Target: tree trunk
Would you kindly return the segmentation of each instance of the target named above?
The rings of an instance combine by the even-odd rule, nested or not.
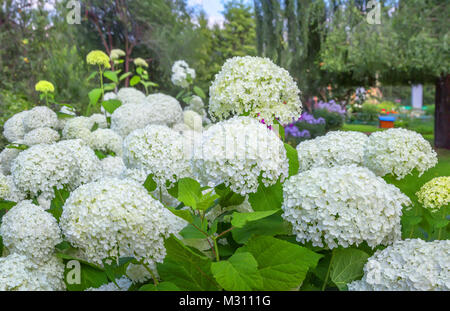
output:
[[[435,148],[443,148],[450,149],[450,75],[446,75],[439,78],[436,83],[435,108]]]

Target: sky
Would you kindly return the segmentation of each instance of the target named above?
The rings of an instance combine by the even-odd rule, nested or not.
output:
[[[208,16],[209,20],[209,25],[211,26],[215,23],[217,23],[222,24],[224,19],[222,13],[220,12],[222,12],[224,8],[223,4],[223,0],[188,0],[188,4],[191,6],[196,6],[203,7],[204,10]]]

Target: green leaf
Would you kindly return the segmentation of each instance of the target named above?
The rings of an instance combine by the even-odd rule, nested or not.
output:
[[[64,278],[66,285],[68,291],[83,291],[89,288],[97,288],[105,284],[109,283],[107,275],[104,271],[99,268],[95,268],[89,265],[80,262],[80,284],[69,284],[68,279],[68,275],[73,268],[66,265],[65,266]]]
[[[282,141],[286,140],[285,139],[285,132],[284,128],[279,122],[277,119],[274,119],[274,129],[278,131],[277,132],[279,135]]]
[[[68,114],[60,112],[56,112],[58,118],[63,119],[74,118],[75,116]]]
[[[138,291],[180,291],[180,289],[174,284],[170,282],[162,282],[157,285],[152,284],[148,284],[144,285],[138,289],[140,290]]]
[[[5,147],[11,149],[25,150],[29,148],[29,146],[24,144],[12,143],[14,144],[10,144]]]
[[[281,209],[282,204],[283,200],[283,192],[282,185],[279,181],[275,184],[271,186],[267,187],[260,181],[258,188],[256,193],[250,193],[248,201],[249,201],[254,211],[265,211],[270,210]]]
[[[192,213],[188,210],[176,210],[175,208],[171,207],[167,207],[173,214],[189,222],[190,223],[194,222],[194,219]]]
[[[297,150],[288,144],[286,143],[284,143],[284,148],[285,146],[287,156],[289,163],[289,177],[295,175],[297,175],[299,172],[299,163],[298,154]]]
[[[103,74],[103,76],[112,81],[116,83],[120,82],[119,81],[117,74],[118,73],[116,73],[112,71],[105,71]]]
[[[403,215],[401,219],[401,220],[404,226],[405,225],[411,226],[419,224],[422,220],[422,217],[420,216],[416,216],[410,215],[412,216]]]
[[[200,88],[196,86],[194,86],[193,90],[195,94],[202,98],[202,99],[206,99],[206,95],[201,88]]]
[[[98,150],[94,150],[94,152],[99,159],[101,160],[107,157],[107,155],[102,151]]]
[[[55,246],[59,251],[62,251],[70,249],[71,247],[70,243],[66,241],[64,241]]]
[[[138,76],[133,76],[130,81],[130,86],[134,86],[140,82],[141,80],[142,79]]]
[[[161,279],[172,283],[178,287],[181,291],[205,291],[218,290],[219,287],[211,272],[211,260],[200,252],[192,248],[186,246],[179,240],[172,235],[170,238],[166,239],[165,244],[167,254],[162,264],[157,264],[157,268]]]
[[[242,228],[249,222],[255,221],[269,216],[274,214],[278,212],[277,210],[272,210],[270,211],[263,211],[246,213],[242,213],[234,212],[232,216],[233,217],[231,222],[232,226],[238,228]]]
[[[10,201],[4,200],[0,200],[0,210],[7,210],[5,211],[9,210],[16,205],[17,205],[17,202]]]
[[[340,290],[347,290],[347,284],[362,277],[363,273],[363,268],[369,257],[368,254],[360,250],[351,248],[345,249],[337,249],[333,250],[334,253],[332,258],[331,265],[331,269],[330,278],[339,289]]]
[[[92,132],[96,131],[99,127],[99,124],[98,123],[94,123],[94,124],[91,129],[90,131]]]
[[[258,269],[263,279],[263,285],[259,290],[287,291],[296,289],[300,287],[307,274],[308,270],[314,268],[322,256],[304,247],[268,236],[257,236],[248,241],[247,245],[237,250],[237,252],[250,252],[254,257],[258,264]]]
[[[116,86],[114,83],[108,83],[104,84],[104,90],[106,91],[110,91],[115,90]]]
[[[197,206],[197,203],[200,199],[202,195],[201,191],[201,187],[199,183],[195,180],[190,178],[183,178],[178,181],[178,200],[186,205],[191,207],[196,210]]]
[[[220,196],[219,201],[219,203],[222,207],[235,206],[239,205],[243,203],[245,199],[245,197],[230,190],[231,189],[223,184],[220,185],[215,187],[215,192]]]
[[[254,235],[265,235],[269,236],[280,235],[287,235],[292,233],[291,226],[288,222],[284,221],[284,220],[281,216],[282,211],[278,211],[277,213],[267,217],[257,220],[249,222],[242,228],[236,228],[231,231],[234,240],[238,243],[242,244],[246,242]]]
[[[154,174],[149,174],[151,175],[148,175],[143,185],[147,190],[150,194],[156,190],[157,186],[157,185],[153,178],[154,176]]]
[[[98,88],[97,88],[95,89],[94,89],[88,93],[89,98],[90,102],[91,105],[95,105],[98,102],[102,95],[102,89]]]
[[[122,105],[121,101],[116,99],[112,99],[107,101],[102,102],[102,105],[107,112],[111,114],[115,112],[114,111]]]
[[[119,77],[120,82],[121,81],[125,79],[131,75],[132,75],[132,72],[128,72],[123,74]]]
[[[109,280],[114,282],[115,280],[120,278],[124,275],[125,275],[128,267],[130,263],[135,260],[133,257],[122,257],[124,258],[119,258],[118,262],[114,259],[111,258],[103,260],[103,264],[104,268]],[[107,262],[110,261],[109,263]]]
[[[98,73],[99,72],[93,72],[88,76],[87,81],[89,81],[95,77]]]
[[[142,75],[143,71],[142,67],[138,67],[137,66],[136,71],[139,75]]]
[[[204,194],[202,194],[201,198],[198,200],[196,209],[200,210],[205,211],[214,204],[215,200],[219,198],[219,195],[215,194],[213,190],[210,191]]]
[[[258,269],[258,264],[254,257],[249,252],[242,252],[240,253],[236,253],[227,260],[212,263],[211,270],[216,280],[225,290],[232,291],[249,291],[263,288],[263,279]]]
[[[178,99],[184,95],[185,94],[185,90],[184,89],[182,90],[177,94],[175,98]]]
[[[67,189],[63,188],[64,189],[58,189],[55,187],[57,186],[53,187],[55,196],[51,203],[50,208],[46,211],[51,214],[59,221],[63,211],[63,206],[68,197],[69,197],[70,193]]]

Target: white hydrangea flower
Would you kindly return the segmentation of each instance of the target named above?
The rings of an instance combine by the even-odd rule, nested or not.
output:
[[[243,195],[257,191],[259,175],[266,186],[273,185],[279,180],[283,181],[288,175],[288,162],[284,145],[277,135],[255,119],[248,117],[235,117],[231,119],[214,124],[203,133],[202,148],[194,148],[193,164],[195,172],[203,183],[213,187],[223,183],[230,187],[235,192]]]
[[[180,134],[184,134],[182,133],[186,131],[191,131],[191,129],[184,123],[178,123],[176,124],[171,127],[172,129]]]
[[[123,105],[116,109],[111,117],[111,129],[124,138],[129,135],[132,131],[143,128],[150,124],[155,122],[157,118],[153,110],[152,106],[147,103],[143,104],[131,104]]]
[[[272,125],[275,118],[278,118],[281,124],[287,124],[300,117],[302,110],[302,104],[299,97],[300,91],[296,83],[290,75],[288,71],[274,64],[270,59],[266,58],[246,56],[247,57],[235,57],[227,60],[220,71],[216,76],[210,88],[210,99],[209,112],[213,119],[217,118],[220,120],[236,115],[241,115],[247,112],[250,116],[260,119],[264,119],[266,124]]]
[[[132,282],[133,283],[144,283],[152,279],[152,277],[150,273],[146,268],[144,265],[130,264],[127,269],[126,273]],[[156,264],[152,263],[148,265],[148,268],[151,269],[152,273],[154,274],[157,279],[159,276],[156,269]]]
[[[113,99],[117,99],[117,94],[116,94],[113,92],[108,92],[104,94],[104,101],[112,100]],[[104,112],[103,110],[102,113]]]
[[[76,116],[76,110],[74,108],[63,105],[60,110],[60,112],[65,114],[68,115],[72,116]]]
[[[3,136],[10,142],[15,142],[15,141],[23,139],[24,136],[26,132],[25,129],[24,124],[24,120],[27,115],[30,111],[23,111],[14,115],[5,122],[3,128],[4,126]]]
[[[10,252],[24,255],[37,263],[43,262],[47,261],[54,252],[55,246],[62,242],[60,229],[56,220],[51,214],[46,212],[42,207],[35,205],[30,201],[22,201],[8,211],[3,217],[0,229],[0,235],[2,236],[4,244]]]
[[[69,116],[63,116],[65,117],[59,116],[58,117],[58,124],[56,128],[58,130],[63,130],[67,121],[68,120],[76,116],[76,112],[75,109],[67,106],[62,106],[59,112]]]
[[[89,288],[84,291],[128,291],[128,290],[132,284],[131,280],[124,276],[119,279],[115,280],[117,284],[117,285],[113,282],[108,283],[101,286],[97,288]]]
[[[431,210],[432,212],[436,212],[440,209],[446,206],[450,206],[450,176],[444,176],[440,177],[437,177],[424,184],[421,188],[416,194],[420,203],[426,208]]]
[[[58,142],[57,145],[62,147],[66,149],[68,153],[72,155],[75,159],[76,171],[75,178],[71,184],[72,188],[75,188],[82,184],[88,183],[96,180],[102,177],[102,167],[100,161],[92,149],[88,147],[84,141],[80,139],[75,139],[73,140],[66,140]]]
[[[14,148],[6,148],[0,152],[0,172],[3,172],[3,174],[7,175],[11,174],[11,166],[13,161],[19,154],[22,150]],[[22,141],[16,141],[15,143],[21,144],[25,143]]]
[[[0,199],[15,202],[19,202],[23,200],[26,196],[25,194],[18,189],[14,183],[13,179],[11,175],[6,176],[4,175],[0,172]]]
[[[146,95],[140,91],[134,88],[130,87],[126,88],[122,88],[118,91],[117,95],[117,99],[121,101],[122,105],[133,104],[144,104],[146,101]]]
[[[427,170],[435,166],[438,162],[436,153],[432,148],[429,142],[424,139],[421,135],[413,131],[400,128],[396,128],[383,131],[372,133],[369,138],[364,155],[364,165],[380,176],[384,176],[388,174],[392,174],[400,179],[411,173],[414,169],[418,170],[420,176]]]
[[[47,198],[52,198],[54,193],[53,186],[60,190],[65,185],[70,185],[74,180],[78,173],[77,165],[77,161],[74,156],[61,146],[57,144],[48,145],[42,144],[33,146],[26,150],[21,152],[13,162],[11,171],[15,183],[20,190],[31,195],[36,196],[42,193]]]
[[[0,172],[0,199],[7,199],[5,198],[9,196],[11,190],[10,187],[7,177]]]
[[[401,238],[401,227],[400,218],[402,214],[402,205],[407,206],[411,204],[410,199],[394,186],[389,184],[366,168],[353,166],[339,166],[331,168],[315,168],[291,177],[284,183],[283,188],[284,201],[282,207],[284,212],[282,217],[293,225],[293,232],[296,236],[296,240],[302,243],[311,241],[314,246],[327,247],[331,249],[339,246],[346,247],[353,245],[359,245],[365,241],[371,247],[390,244]]]
[[[185,109],[185,110],[189,110],[197,112],[202,118],[203,123],[208,124],[212,122],[208,118],[202,98],[196,95],[193,95],[188,105]]]
[[[39,144],[50,144],[59,140],[60,136],[58,132],[50,128],[46,127],[42,127],[33,130],[25,134],[23,141],[25,145],[31,146]]]
[[[190,83],[188,80],[189,75],[192,80],[196,78],[196,73],[194,69],[190,68],[186,61],[182,60],[178,60],[173,64],[172,69],[172,75],[171,80],[174,85],[184,88],[188,87]]]
[[[124,140],[124,149],[123,154],[125,165],[129,168],[143,169],[148,174],[154,174],[154,179],[157,184],[164,188],[166,181],[172,182],[176,182],[178,179],[191,176],[191,167],[189,161],[189,155],[185,153],[183,137],[175,131],[165,126],[159,125],[151,125],[133,132]]]
[[[66,121],[66,123],[64,128],[62,132],[64,139],[81,139],[85,141],[89,140],[91,134],[91,130],[94,125],[94,120],[83,116],[72,118]]]
[[[62,215],[60,219],[60,226],[65,236],[73,246],[79,248],[85,258],[94,263],[102,265],[102,259],[110,257],[125,257],[132,256],[147,263],[152,262],[162,262],[165,256],[164,238],[169,234],[169,224],[163,212],[164,207],[161,203],[151,197],[143,186],[131,180],[123,180],[112,178],[107,178],[99,181],[81,186],[71,193],[64,206]]]
[[[368,139],[367,135],[359,132],[347,131],[334,131],[332,132],[328,132],[325,136],[321,136],[314,139],[301,142],[296,148],[298,153],[299,163],[299,171],[302,172],[317,167],[331,167],[343,165],[352,165],[350,164],[362,165],[364,153],[364,149]]]
[[[395,242],[395,243],[383,250],[379,250],[370,258],[364,267],[364,275],[362,279],[348,284],[348,289],[352,291],[450,291],[450,240],[437,240],[430,242],[426,242],[420,239],[408,239]]]
[[[101,160],[102,172],[102,176],[105,177],[115,177],[119,178],[122,174],[125,169],[126,171],[126,168],[122,158],[120,157],[107,156],[107,157]]]
[[[159,93],[155,93],[157,94],[152,94],[147,97],[147,101],[150,105],[153,112],[153,117],[150,124],[157,124],[171,126],[175,124],[183,121],[183,112],[180,104],[177,99],[171,96],[165,94]]]
[[[202,126],[202,117],[198,114],[195,112],[191,110],[187,110],[183,112],[184,123],[188,126],[189,129],[196,131],[202,131],[203,127]]]
[[[23,124],[26,132],[30,131],[37,128],[44,127],[57,128],[58,122],[57,114],[49,108],[45,106],[38,106],[28,111],[23,120]]]
[[[104,129],[100,128],[91,133],[89,140],[89,146],[94,150],[99,150],[103,152],[107,153],[111,151],[115,153],[116,155],[121,156],[122,154],[122,147],[123,141],[122,137],[112,130],[110,129]]]
[[[106,129],[108,126],[106,116],[103,114],[102,114],[96,113],[98,114],[94,114],[89,117],[93,122],[95,124],[97,124],[99,129]]]
[[[0,291],[58,291],[65,290],[64,277],[64,265],[61,259],[53,256],[46,262],[38,265],[25,256],[13,253],[6,257],[0,258]]]

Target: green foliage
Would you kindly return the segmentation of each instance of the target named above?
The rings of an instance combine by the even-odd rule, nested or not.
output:
[[[325,124],[325,129],[328,133],[328,131],[333,131],[341,129],[343,125],[344,121],[344,120],[343,116],[338,113],[334,112],[331,112],[326,109],[317,109],[313,111],[313,116],[317,119],[321,117],[321,118],[325,119],[326,123]]]
[[[248,199],[254,211],[263,211],[281,209],[283,198],[283,194],[282,185],[279,181],[272,186],[266,187],[260,179],[258,188],[256,193],[249,193]]]
[[[233,227],[238,228],[242,228],[249,222],[255,221],[260,219],[265,218],[274,214],[278,211],[276,210],[270,210],[268,211],[251,212],[247,213],[236,213],[238,212],[233,213],[232,218],[233,216],[231,223]]]
[[[226,290],[233,291],[246,291],[255,290],[263,288],[263,279],[258,269],[258,263],[251,253],[247,252],[239,252],[241,253],[236,253],[228,259],[221,261],[212,263],[211,268],[213,274],[218,283]]]
[[[58,221],[61,216],[63,211],[63,206],[68,197],[69,197],[70,193],[66,188],[60,189],[56,189],[58,188],[54,187],[54,192],[55,196],[51,203],[50,208],[46,211],[53,215]]]
[[[263,279],[263,287],[259,290],[292,290],[298,288],[302,283],[306,276],[308,270],[314,268],[322,256],[313,252],[307,248],[271,237],[265,236],[259,236],[251,239],[244,247],[240,248],[238,252],[248,252],[252,254],[258,263],[258,269]]]
[[[346,285],[353,281],[361,278],[363,274],[363,268],[369,257],[368,254],[360,250],[351,248],[345,249],[333,249],[333,255],[330,266],[331,271],[330,276],[331,279],[337,287],[341,290],[346,290]]]

